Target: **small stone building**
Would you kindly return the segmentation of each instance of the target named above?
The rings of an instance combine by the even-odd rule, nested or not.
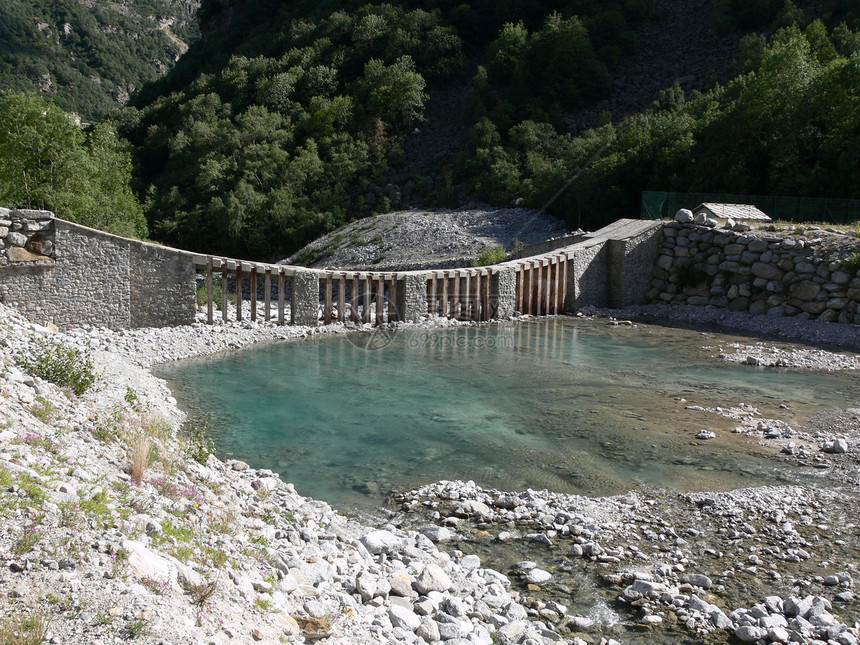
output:
[[[773,220],[770,217],[753,205],[745,204],[731,204],[707,202],[701,204],[694,209],[694,215],[703,214],[707,217],[715,219],[719,221],[726,221],[730,219],[737,221],[750,221],[769,222]]]

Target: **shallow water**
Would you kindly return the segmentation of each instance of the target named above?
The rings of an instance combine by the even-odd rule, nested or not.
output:
[[[510,490],[533,488],[592,495],[618,494],[644,482],[681,490],[714,490],[798,480],[805,475],[784,465],[749,438],[730,433],[735,423],[711,413],[687,410],[686,405],[733,406],[743,402],[757,406],[763,414],[799,422],[815,409],[860,405],[860,377],[847,373],[821,373],[727,365],[702,348],[744,339],[659,326],[609,327],[605,322],[560,318],[525,323],[442,330],[321,336],[162,366],[156,372],[168,380],[182,406],[194,417],[207,417],[218,453],[278,472],[302,493],[345,507],[380,505],[386,493],[442,479],[471,479],[484,486]],[[702,442],[693,438],[702,427],[717,431],[718,439]]]

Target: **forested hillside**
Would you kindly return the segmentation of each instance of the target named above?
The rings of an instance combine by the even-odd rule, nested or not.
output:
[[[345,1],[205,0],[199,11],[200,38],[169,72],[136,92],[118,117],[118,132],[129,141],[133,160],[133,184],[154,237],[181,247],[255,258],[282,256],[347,221],[394,208],[456,206],[471,200],[545,208],[573,226],[594,227],[614,218],[637,215],[641,190],[665,190],[845,197],[860,197],[860,11],[855,0],[626,0],[486,0],[465,4],[448,0]],[[81,44],[74,59],[79,64],[91,50]],[[58,31],[49,46],[67,46]],[[20,81],[3,81],[5,89],[21,89]],[[67,5],[46,2],[41,12]]]
[[[144,84],[167,72],[192,41],[199,37],[195,16],[199,0],[123,0],[116,2],[93,0],[85,3],[74,0],[0,0],[0,89],[43,93],[65,110],[77,113],[86,120],[100,119],[128,99],[129,95]]]

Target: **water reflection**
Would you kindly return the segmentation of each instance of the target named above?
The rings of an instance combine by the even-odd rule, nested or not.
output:
[[[485,486],[516,490],[530,487],[585,494],[615,494],[643,482],[683,489],[715,489],[796,480],[798,473],[781,469],[759,446],[730,432],[734,424],[726,419],[687,408],[681,397],[702,406],[754,404],[766,414],[777,414],[780,403],[788,403],[798,417],[815,408],[856,403],[860,390],[856,376],[755,369],[720,364],[699,346],[719,339],[692,331],[651,327],[609,327],[599,322],[563,318],[529,323],[401,332],[380,338],[373,351],[343,336],[319,337],[175,364],[161,368],[186,410],[210,416],[218,451],[276,471],[295,483],[301,492],[341,504],[377,504],[385,492],[440,479],[472,479]],[[717,431],[718,439],[704,443],[693,438],[702,426]]]

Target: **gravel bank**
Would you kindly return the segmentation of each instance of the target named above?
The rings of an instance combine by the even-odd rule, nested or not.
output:
[[[293,328],[183,328],[113,332],[82,328],[65,335],[30,323],[0,305],[0,387],[4,402],[0,423],[0,608],[0,633],[22,629],[31,634],[44,623],[47,643],[105,645],[133,639],[141,643],[191,644],[311,642],[325,637],[327,643],[357,644],[437,642],[456,633],[462,643],[539,643],[555,634],[530,620],[506,577],[482,566],[478,558],[442,552],[425,535],[385,525],[373,526],[339,514],[326,503],[301,496],[275,472],[253,469],[243,462],[222,462],[176,432],[181,415],[164,383],[143,369],[156,361],[231,349],[251,342],[301,336],[311,331]],[[31,355],[39,337],[93,350],[97,370],[103,374],[99,390],[78,398],[17,368],[16,357]],[[136,483],[131,465],[137,454],[149,454],[152,460]]]
[[[29,323],[0,305],[0,382],[4,403],[0,421],[0,587],[4,617],[49,617],[48,642],[101,645],[128,640],[167,644],[280,642],[377,643],[550,643],[677,642],[700,635],[721,643],[731,638],[780,642],[785,633],[798,642],[856,644],[858,609],[855,593],[857,538],[855,497],[836,491],[789,487],[690,495],[644,490],[613,498],[595,499],[536,491],[514,492],[485,491],[469,482],[442,482],[402,496],[400,511],[377,521],[345,517],[323,502],[303,497],[276,473],[199,454],[176,431],[182,416],[165,384],[146,371],[155,362],[231,350],[252,343],[350,331],[341,325],[313,329],[254,324],[117,331],[82,327],[63,334]],[[91,349],[103,376],[100,390],[79,399],[21,371],[15,362],[40,336]],[[817,425],[786,436],[785,428],[746,409],[737,424],[770,440],[802,439],[810,457],[856,476],[856,413],[815,418]],[[566,575],[582,568],[592,577],[595,612],[572,608],[576,595]],[[128,472],[136,447],[146,435],[158,454],[136,485]],[[529,556],[509,566],[482,546],[489,540],[513,554],[527,544]],[[844,438],[847,451],[824,452],[822,444]],[[772,425],[780,437],[767,438]]]

